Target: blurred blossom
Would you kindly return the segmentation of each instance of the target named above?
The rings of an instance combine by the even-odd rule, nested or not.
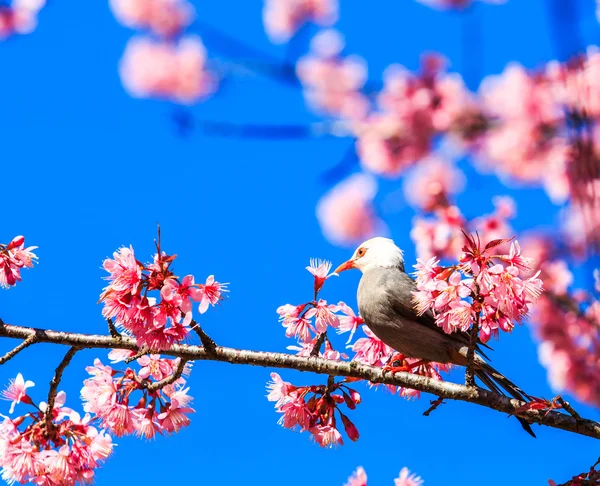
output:
[[[367,77],[367,71],[366,64],[362,58],[350,56],[344,58],[340,56],[344,43],[340,34],[332,30],[319,33],[311,42],[311,53],[298,61],[296,70],[298,77],[303,85],[306,98],[310,105],[316,110],[328,115],[341,118],[358,119],[363,118],[369,110],[369,102],[366,96],[360,92],[364,85]]]
[[[28,34],[34,31],[37,26],[37,16],[39,11],[44,7],[46,0],[14,0],[7,5],[5,4],[0,5],[0,40],[5,39],[15,34]]]
[[[148,29],[162,36],[171,36],[178,33],[193,20],[194,10],[191,4],[185,0],[109,0],[110,7],[117,20],[125,26],[131,28],[144,29]]]
[[[563,108],[556,98],[553,83],[542,73],[529,74],[522,66],[511,63],[500,76],[490,76],[483,80],[480,92],[487,113],[494,121],[481,148],[481,153],[491,168],[497,173],[526,182],[544,182],[554,200],[563,200],[566,195],[564,189],[564,162],[566,158],[568,145],[567,140],[560,134],[560,125],[563,120]]]
[[[425,211],[431,211],[437,207],[442,207],[447,205],[451,196],[463,189],[465,180],[464,174],[451,162],[433,155],[421,161],[415,169],[404,180],[404,191],[407,201],[414,207],[420,208]]]
[[[120,73],[123,84],[132,96],[140,98],[156,97],[169,99],[184,104],[191,104],[215,91],[217,84],[217,79],[212,73],[206,70],[206,51],[199,37],[187,36],[175,43],[156,41],[142,37],[133,38],[129,41],[120,64]]]
[[[354,174],[334,187],[322,197],[317,206],[317,216],[325,237],[332,243],[350,246],[385,231],[384,223],[375,215],[372,201],[377,191],[377,185],[374,178],[366,174]]]
[[[473,2],[473,0],[416,0],[421,3],[435,8],[442,9],[463,9],[470,6]],[[491,4],[501,4],[506,3],[507,0],[480,0],[483,2]]]
[[[378,98],[379,112],[372,114],[360,123],[355,123],[353,129],[357,137],[357,149],[363,167],[375,173],[393,177],[398,175],[430,152],[434,137],[448,131],[472,135],[472,130],[465,126],[465,110],[472,110],[472,96],[466,89],[459,74],[446,74],[443,69],[445,62],[439,55],[427,55],[422,59],[421,73],[413,74],[402,66],[394,65],[389,67],[384,74],[384,87]]]
[[[263,8],[263,19],[265,30],[271,41],[278,43],[283,43],[288,41],[298,30],[301,26],[307,22],[313,22],[323,26],[329,26],[336,22],[338,17],[338,0],[265,0]]]
[[[358,467],[354,472],[348,479],[346,484],[343,486],[367,486],[367,476],[365,471],[362,467]]]

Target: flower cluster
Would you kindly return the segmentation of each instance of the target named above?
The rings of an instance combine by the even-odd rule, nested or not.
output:
[[[299,59],[296,69],[297,75],[304,87],[306,100],[316,110],[334,117],[352,120],[364,118],[369,108],[369,102],[366,96],[360,92],[366,82],[367,76],[366,66],[363,60],[355,56],[342,58],[341,54],[344,44],[342,36],[335,31],[329,30],[320,33],[311,40],[311,54]]]
[[[172,359],[161,358],[160,355],[146,355],[137,359],[137,364],[142,368],[138,371],[128,367],[124,370],[117,370],[96,358],[94,365],[86,368],[91,377],[84,381],[81,396],[84,401],[84,410],[94,415],[104,427],[117,436],[134,434],[146,438],[152,438],[158,433],[175,433],[191,423],[187,415],[194,411],[189,405],[193,398],[188,394],[189,387],[185,388],[186,380],[180,375],[189,375],[191,368],[190,363],[181,363],[180,358]],[[113,363],[126,360],[132,356],[134,352],[117,350],[108,354]],[[140,397],[134,400],[135,392],[141,393]],[[164,380],[172,381],[161,385]]]
[[[337,412],[347,435],[350,440],[355,441],[360,437],[357,428],[340,409],[339,405],[344,404],[352,410],[362,401],[358,392],[342,383],[332,383],[328,385],[297,387],[288,382],[284,382],[277,373],[271,373],[272,382],[268,383],[267,387],[269,391],[268,400],[274,402],[276,410],[283,415],[278,422],[286,428],[309,432],[316,443],[323,447],[330,447],[343,444],[342,436],[338,428]]]
[[[263,10],[263,21],[266,32],[271,40],[278,43],[287,42],[299,30],[301,26],[308,22],[314,22],[320,25],[325,26],[333,24],[337,20],[338,14],[338,0],[265,0]]]
[[[598,364],[600,357],[600,304],[598,283],[593,291],[575,290],[571,288],[574,278],[565,261],[558,257],[556,249],[547,238],[532,236],[524,241],[524,246],[539,264],[537,268],[544,282],[545,292],[532,308],[532,317],[531,322],[539,342],[538,352],[541,363],[547,368],[549,381],[553,389],[558,392],[568,391],[582,401],[595,406],[600,406],[600,371]]]
[[[120,63],[119,71],[124,86],[132,96],[140,98],[154,97],[167,99],[184,104],[191,104],[211,94],[216,90],[218,82],[217,77],[207,69],[207,54],[202,42],[197,36],[183,35],[183,30],[193,20],[194,12],[193,8],[187,0],[111,0],[110,5],[117,20],[129,28],[148,30],[155,38],[149,36],[135,37],[130,39]]]
[[[369,114],[365,119],[353,124],[353,130],[357,138],[357,151],[363,168],[374,173],[390,177],[395,177],[430,153],[433,137],[445,132],[456,131],[466,131],[459,125],[464,124],[464,112],[474,104],[459,75],[445,73],[443,69],[444,62],[440,57],[431,55],[424,58],[421,71],[417,76],[401,66],[390,66],[385,73],[383,90],[379,93],[378,102],[379,109]]]
[[[101,295],[100,299],[104,305],[102,312],[105,319],[114,319],[116,325],[135,337],[139,346],[145,346],[151,349],[167,349],[174,343],[181,342],[187,337],[192,319],[193,302],[199,302],[199,313],[205,313],[209,305],[216,305],[223,297],[223,293],[227,291],[226,285],[215,281],[213,276],[209,276],[204,284],[197,284],[192,274],[180,279],[173,273],[171,266],[176,256],[167,254],[161,251],[159,243],[152,263],[143,264],[136,259],[132,248],[123,247],[113,254],[113,258],[105,260],[103,265],[108,274],[109,284]],[[158,293],[156,297],[148,295],[154,291]]]
[[[537,300],[542,291],[542,281],[538,278],[539,273],[523,279],[521,274],[528,269],[531,263],[530,259],[522,256],[518,242],[512,242],[509,254],[497,254],[498,248],[506,240],[492,240],[483,247],[480,239],[465,235],[466,243],[460,266],[440,267],[437,259],[433,258],[426,262],[419,261],[416,266],[417,290],[414,294],[414,302],[419,313],[432,312],[437,325],[447,333],[458,331],[467,331],[474,322],[478,322],[480,338],[485,343],[493,336],[498,336],[500,330],[508,332],[512,331],[515,322],[519,322],[528,314],[531,304]]]
[[[416,216],[413,221],[413,228],[410,235],[416,246],[417,254],[420,259],[425,260],[435,257],[442,259],[456,259],[460,257],[465,240],[463,232],[467,229],[477,231],[483,241],[489,241],[500,239],[505,235],[513,232],[509,222],[516,214],[514,201],[508,197],[495,197],[493,201],[495,208],[494,212],[475,219],[471,221],[466,220],[457,206],[443,203],[441,199],[437,199],[438,205],[432,208],[433,212],[431,217]],[[508,245],[505,241],[497,251],[509,251]]]
[[[91,425],[94,421],[88,413],[83,418],[76,412],[65,406],[66,394],[60,391],[56,396],[51,414],[46,413],[48,405],[43,402],[36,405],[27,393],[27,389],[35,384],[25,380],[20,373],[2,393],[2,398],[12,402],[10,413],[12,414],[15,404],[20,403],[32,405],[33,409],[27,413],[13,418],[5,417],[0,426],[0,466],[2,470],[2,478],[10,484],[17,482],[23,484],[29,482],[46,486],[71,486],[77,483],[88,484],[93,483],[94,470],[112,453],[113,447],[111,436]]]
[[[44,7],[46,0],[11,0],[0,5],[0,40],[5,39],[15,34],[28,34],[34,31],[37,26],[37,16],[40,10]]]
[[[400,472],[399,477],[394,480],[396,486],[420,486],[424,484],[423,480],[415,474],[410,472],[405,466]],[[365,471],[362,467],[358,467],[348,479],[347,483],[343,486],[367,486],[367,475]]]
[[[25,236],[17,236],[7,245],[0,244],[0,287],[5,288],[16,285],[16,283],[22,280],[21,275],[21,268],[33,268],[33,261],[38,258],[32,251],[38,248],[34,246],[25,248],[24,244]]]

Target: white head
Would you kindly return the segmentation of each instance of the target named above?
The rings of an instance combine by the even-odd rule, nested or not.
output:
[[[370,269],[375,268],[399,268],[404,270],[403,252],[391,239],[380,237],[376,237],[363,242],[356,250],[351,259],[339,266],[335,271],[336,273],[353,268],[357,268],[364,273]]]

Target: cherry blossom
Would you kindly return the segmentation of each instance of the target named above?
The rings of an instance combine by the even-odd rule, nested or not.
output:
[[[40,10],[45,6],[46,0],[13,0],[4,5],[0,6],[0,40],[3,40],[15,34],[28,34],[34,31],[37,26],[37,16]]]
[[[183,104],[191,104],[211,94],[216,90],[217,77],[206,69],[206,51],[200,39],[194,36],[186,36],[174,43],[157,41],[142,37],[134,37],[129,42],[121,60],[119,69],[122,81],[128,92],[133,96],[139,98],[147,98],[152,97],[165,98]]]
[[[410,472],[405,466],[400,472],[399,477],[394,480],[396,486],[420,486],[425,482],[421,478],[415,474]]]
[[[313,22],[325,26],[333,24],[337,20],[338,12],[338,4],[337,0],[265,0],[263,10],[263,20],[266,31],[270,39],[274,42],[280,43],[285,42],[291,38],[305,22]]]
[[[213,306],[223,300],[223,293],[228,292],[227,287],[228,284],[215,281],[213,274],[207,278],[205,284],[198,285],[198,292],[197,296],[200,297],[200,302],[199,311],[201,314],[206,312],[209,305]],[[198,300],[197,298],[193,300]]]
[[[438,326],[448,333],[468,330],[478,316],[481,341],[486,342],[493,336],[497,336],[500,330],[507,332],[512,331],[515,322],[520,322],[530,312],[530,305],[540,297],[542,290],[542,281],[538,278],[539,272],[526,278],[521,278],[522,269],[531,262],[521,255],[518,243],[514,242],[508,255],[494,253],[500,249],[505,240],[493,240],[484,246],[478,238],[468,236],[460,267],[440,267],[435,257],[427,262],[420,261],[415,265],[417,281],[417,290],[414,294],[415,308],[421,313],[431,310]],[[502,261],[508,264],[503,265],[494,261]]]
[[[360,92],[367,80],[367,70],[364,61],[357,56],[341,57],[341,51],[343,47],[343,39],[336,31],[323,31],[312,39],[311,46],[311,53],[299,59],[296,70],[298,77],[304,86],[306,99],[311,107],[330,116],[353,120],[363,118],[367,113],[370,106],[368,98]]]
[[[158,382],[174,374],[181,359],[166,359],[156,355],[140,357],[137,361],[141,368],[138,372],[131,367],[120,371],[104,364],[98,359],[94,360],[94,365],[86,368],[91,377],[84,381],[81,396],[84,401],[84,410],[95,415],[105,427],[117,436],[136,434],[150,439],[157,433],[173,433],[190,424],[188,416],[194,410],[188,406],[192,399],[188,394],[189,388],[185,388],[186,380],[182,377],[177,378],[173,383],[152,391],[148,391],[148,385]],[[134,399],[135,393],[142,394],[139,398]],[[183,372],[189,374],[189,368]]]
[[[339,302],[337,305],[338,309],[345,315],[341,316],[338,316],[339,324],[338,329],[338,333],[344,333],[349,331],[350,333],[347,343],[351,341],[359,325],[363,324],[363,319],[359,316],[356,315],[352,308],[347,305],[343,302]]]
[[[95,469],[112,453],[113,445],[110,435],[91,426],[91,416],[86,414],[83,418],[76,412],[69,408],[64,407],[66,394],[60,391],[56,396],[55,404],[48,422],[46,414],[47,405],[42,402],[37,406],[30,400],[22,403],[34,404],[34,408],[27,414],[15,418],[5,417],[0,426],[0,466],[2,470],[2,478],[10,484],[14,482],[69,486],[79,483],[90,483],[93,479]],[[9,388],[13,387],[16,382],[12,382]]]
[[[317,206],[317,217],[324,235],[327,239],[333,243],[345,246],[349,246],[386,231],[383,222],[378,218],[372,205],[372,201],[377,191],[376,180],[367,174],[354,174],[337,185],[321,198]]]
[[[344,486],[367,486],[367,475],[365,471],[362,467],[358,467],[354,472],[348,479],[348,480]]]
[[[449,162],[440,157],[430,156],[420,162],[416,168],[404,179],[404,191],[407,201],[412,205],[425,211],[431,211],[439,207],[447,206],[453,195],[461,190],[464,185],[464,174]]]
[[[332,264],[328,260],[312,259],[311,257],[310,265],[306,267],[306,270],[310,272],[314,277],[314,285],[315,297],[322,287],[324,283],[330,276],[337,275],[336,273],[329,274]]]
[[[110,0],[109,4],[117,20],[127,27],[141,29],[148,29],[160,35],[167,36],[171,36],[178,33],[192,21],[194,12],[192,5],[185,0]]]
[[[22,403],[31,403],[31,399],[27,394],[27,388],[33,387],[35,383],[29,380],[25,381],[22,374],[18,373],[16,378],[10,380],[9,385],[6,390],[5,390],[0,393],[0,397],[5,400],[11,401],[11,405],[9,413],[13,413],[16,404]]]
[[[17,236],[7,245],[0,244],[0,287],[4,288],[8,288],[15,285],[22,280],[21,273],[21,268],[33,268],[33,260],[37,260],[37,256],[32,251],[38,248],[34,246],[25,248],[24,244],[25,238],[22,236]]]

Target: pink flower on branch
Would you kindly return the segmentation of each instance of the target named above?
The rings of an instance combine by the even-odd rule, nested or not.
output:
[[[31,247],[25,248],[24,244],[25,238],[22,236],[17,236],[7,245],[0,244],[0,287],[5,288],[16,285],[17,282],[21,281],[21,268],[33,268],[33,260],[37,260],[37,256],[32,252],[38,247]]]
[[[469,330],[477,315],[479,316],[480,338],[485,342],[500,331],[511,332],[515,322],[520,322],[530,309],[530,305],[538,299],[542,290],[542,283],[537,274],[521,279],[519,267],[524,270],[530,261],[522,256],[517,242],[513,242],[509,255],[496,253],[507,240],[492,240],[484,247],[479,239],[465,234],[467,240],[460,266],[446,268],[439,266],[438,260],[432,259],[426,263],[420,261],[415,265],[417,290],[414,294],[414,303],[419,313],[432,312],[438,325],[447,333]],[[496,262],[503,261],[504,265]]]
[[[310,266],[305,267],[314,277],[314,286],[315,298],[322,287],[325,281],[330,277],[337,274],[333,273],[329,274],[332,264],[326,260],[316,259],[310,258]]]
[[[227,291],[227,284],[216,282],[213,275],[209,276],[204,284],[196,284],[193,275],[188,275],[181,280],[174,274],[171,266],[177,255],[168,255],[159,249],[151,263],[143,264],[135,258],[133,248],[129,247],[115,252],[112,259],[106,259],[103,264],[109,275],[106,279],[110,282],[99,298],[104,304],[103,315],[106,319],[110,319],[125,332],[134,335],[139,346],[146,346],[150,349],[167,349],[173,344],[183,341],[188,335],[193,316],[193,308],[192,301],[200,302],[199,312],[204,314],[210,305],[215,305],[223,299],[223,293]],[[147,295],[154,291],[158,291],[157,297]],[[110,358],[120,360],[123,356],[115,355]]]
[[[10,379],[9,385],[6,390],[2,391],[0,394],[1,398],[12,402],[9,413],[13,414],[15,405],[20,403],[31,404],[31,399],[27,394],[27,388],[33,387],[35,383],[29,380],[25,381],[22,374],[18,373],[16,379]]]

